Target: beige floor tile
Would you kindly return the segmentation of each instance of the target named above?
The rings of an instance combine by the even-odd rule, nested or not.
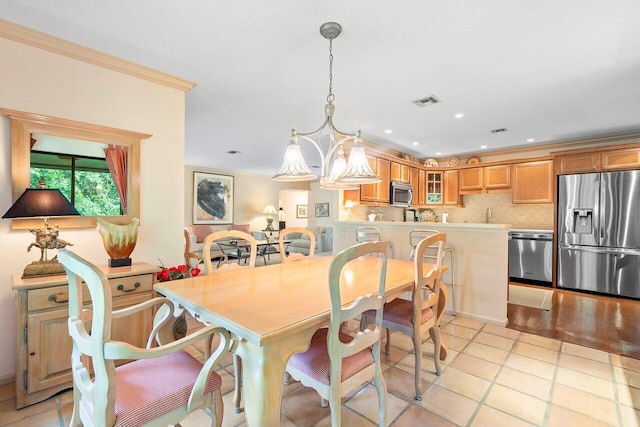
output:
[[[367,427],[378,426],[377,419],[376,417],[375,423],[369,420],[362,415],[354,411],[347,407],[343,406],[341,410],[341,424],[345,426],[362,427]],[[313,426],[316,427],[327,427],[331,426],[331,418],[329,414],[319,422]],[[304,423],[298,424],[291,424],[293,426],[301,425],[299,426],[308,425]],[[387,417],[387,425],[389,425],[389,419],[391,418]],[[281,427],[283,427],[281,423]]]
[[[628,369],[640,372],[640,359],[635,359],[615,354],[611,354],[611,359],[614,366],[622,367]]]
[[[482,344],[471,342],[462,352],[482,359],[484,359],[496,363],[504,363],[507,358],[509,354],[508,352],[500,349]]]
[[[541,377],[548,380],[553,380],[555,372],[556,366],[552,364],[520,355],[516,354],[511,354],[505,363],[505,365],[513,369]]]
[[[470,425],[472,427],[495,427],[499,426],[520,427],[525,427],[535,425],[523,421],[510,415],[485,405],[481,407]]]
[[[487,405],[505,412],[525,421],[538,425],[543,424],[547,402],[497,384],[495,384],[491,389],[485,401]]]
[[[413,365],[410,370],[406,371],[397,367],[392,367],[384,372],[383,375],[387,389],[388,394],[393,395],[408,402],[413,402],[416,396],[415,387],[415,379]],[[421,379],[421,390],[424,391],[430,383],[424,375]]]
[[[511,351],[516,340],[508,338],[498,336],[485,332],[479,332],[472,342],[479,343],[498,348],[505,351]]]
[[[462,338],[467,339],[472,339],[476,335],[478,331],[474,329],[469,328],[462,326],[455,325],[450,323],[440,328],[442,332]]]
[[[609,353],[599,350],[577,345],[575,344],[564,342],[562,346],[562,352],[565,353],[602,362],[603,363],[609,363]]]
[[[614,373],[616,382],[629,385],[640,389],[640,372],[628,369],[618,367],[614,367]]]
[[[513,329],[509,329],[505,327],[493,324],[486,324],[482,330],[485,332],[511,339],[516,339],[520,336],[521,332]]]
[[[599,396],[607,399],[614,400],[614,382],[607,380],[567,368],[559,367],[556,374],[556,383],[561,384]]]
[[[527,333],[522,333],[520,336],[519,341],[545,348],[555,351],[559,351],[563,342],[557,340]]]
[[[445,313],[442,314],[440,321],[441,326],[449,322],[457,317],[458,316],[454,316],[445,312]]]
[[[329,406],[325,408],[321,407],[321,400],[316,391],[311,388],[303,387],[282,400],[282,413],[297,424],[304,425],[314,425],[330,413]]]
[[[393,425],[395,427],[415,427],[419,426],[440,427],[454,427],[454,424],[427,410],[421,407],[413,405],[398,418]]]
[[[565,353],[561,353],[558,365],[559,366],[575,370],[607,380],[613,381],[612,370],[610,364],[580,357]]]
[[[357,413],[364,416],[370,420],[378,422],[378,396],[375,386],[369,384],[362,390],[353,397],[348,400],[345,405]],[[408,402],[397,397],[387,392],[387,421],[388,423],[395,418],[409,406]]]
[[[623,384],[616,383],[617,392],[618,396],[618,400],[620,404],[632,407],[640,410],[640,389]]]
[[[390,338],[391,346],[391,351],[393,351],[393,348],[398,348],[407,351],[413,351],[414,347],[413,344],[413,340],[409,337],[399,332],[391,333],[391,340]],[[384,349],[384,344],[382,346]]]
[[[592,418],[567,409],[557,405],[551,405],[548,418],[547,425],[549,427],[567,427],[571,426],[580,427],[604,427],[614,425],[618,425],[616,421],[609,423],[605,423],[595,420]]]
[[[470,342],[470,340],[458,337],[445,333],[441,333],[441,340],[446,344],[448,348],[460,351]]]
[[[237,414],[234,412],[233,397],[233,393],[228,393],[223,396],[224,413],[223,416],[223,426],[237,426],[242,424],[245,420],[245,415],[243,411]],[[192,427],[184,423],[181,423],[183,427]],[[193,426],[196,427],[203,424],[194,424]]]
[[[549,399],[550,393],[552,386],[552,381],[524,372],[510,368],[506,366],[502,368],[496,382],[496,383],[532,396],[545,401]]]
[[[603,422],[609,422],[617,419],[617,412],[615,402],[595,395],[560,384],[556,384],[552,392],[552,403],[559,405],[563,407]]]
[[[439,386],[460,394],[474,400],[479,401],[482,399],[491,384],[490,381],[481,378],[456,369],[452,367],[447,369],[446,374],[441,376],[434,382],[439,385]]]
[[[640,410],[625,406],[621,405],[620,408],[622,424],[623,427],[638,427],[640,424]]]
[[[450,364],[451,367],[486,380],[493,380],[499,372],[501,365],[494,363],[472,356],[462,353]]]
[[[530,344],[521,342],[517,342],[513,349],[513,353],[518,354],[529,357],[549,363],[554,364],[557,362],[559,352],[551,350],[545,348]]]
[[[449,322],[452,324],[478,330],[482,329],[484,327],[485,323],[477,320],[466,317],[460,316],[456,316]]]
[[[464,425],[468,424],[478,405],[476,401],[450,391],[437,385],[432,384],[423,395],[423,400],[417,403],[421,406],[451,422],[458,425]]]

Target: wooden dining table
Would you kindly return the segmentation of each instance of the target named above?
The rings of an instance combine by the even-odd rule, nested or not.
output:
[[[231,349],[242,358],[244,404],[246,421],[250,427],[279,425],[284,374],[287,362],[292,354],[305,351],[309,345],[311,337],[316,330],[329,322],[331,307],[328,285],[328,272],[333,256],[324,256],[255,268],[247,268],[179,280],[155,283],[154,289],[191,313],[196,319],[223,327],[230,331],[235,341]],[[361,295],[378,292],[378,279],[373,272],[382,259],[373,257],[363,257],[346,265],[341,278],[341,292],[343,303],[348,304]],[[388,301],[413,288],[414,280],[413,261],[388,259],[385,296]],[[441,315],[446,305],[446,288],[441,286],[441,300],[437,316]],[[440,358],[445,359],[447,350],[443,344]]]

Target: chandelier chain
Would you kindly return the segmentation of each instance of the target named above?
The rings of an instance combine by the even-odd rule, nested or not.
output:
[[[330,39],[329,42],[329,93],[327,97],[327,101],[328,103],[332,103],[334,101],[335,97],[333,93],[332,92],[332,76],[333,78],[332,71],[333,60],[332,47],[332,39]]]

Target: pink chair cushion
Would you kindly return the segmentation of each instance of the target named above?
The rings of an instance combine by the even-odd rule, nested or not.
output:
[[[199,243],[203,243],[208,234],[211,234],[211,227],[208,225],[192,225],[188,226],[189,229],[191,234],[196,236],[196,242]]]
[[[235,230],[244,232],[248,234],[250,234],[250,231],[249,224],[232,224],[231,229],[231,230]]]
[[[411,323],[413,311],[413,305],[412,301],[404,300],[406,299],[397,298],[385,304],[383,310],[383,321],[410,327],[412,327],[412,323]],[[435,315],[432,308],[427,308],[422,311],[421,319],[421,323],[424,323]],[[373,312],[371,316],[375,316],[375,312]]]
[[[289,364],[309,376],[325,384],[330,384],[330,364],[327,346],[327,342],[328,328],[322,328],[315,332],[311,340],[310,348],[306,352],[294,354],[290,359]],[[375,362],[370,348],[359,352],[342,360],[341,380],[343,381]],[[349,342],[354,338],[346,333],[340,333],[340,340],[345,343]]]
[[[142,359],[117,367],[117,387],[115,408],[116,420],[115,426],[130,427],[140,426],[169,412],[187,404],[194,382],[202,367],[201,363],[183,350],[164,356],[152,359]],[[212,372],[205,387],[205,393],[213,392],[221,387],[222,381],[220,376],[216,372]],[[83,402],[91,414],[93,408],[83,399]]]

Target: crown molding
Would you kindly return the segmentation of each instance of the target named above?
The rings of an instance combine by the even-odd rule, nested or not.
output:
[[[165,86],[187,92],[194,87],[195,83],[116,57],[111,55],[34,30],[0,19],[0,37],[28,45],[91,64],[139,78]]]

